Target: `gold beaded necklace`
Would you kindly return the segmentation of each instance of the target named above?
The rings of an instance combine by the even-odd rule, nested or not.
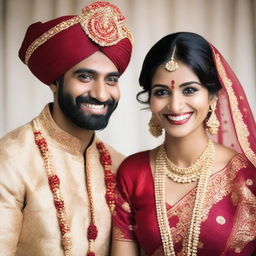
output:
[[[199,239],[200,231],[201,221],[203,210],[203,205],[207,189],[207,187],[210,175],[210,171],[213,165],[214,160],[215,156],[215,148],[213,142],[209,141],[207,148],[208,153],[198,180],[195,202],[193,210],[187,238],[185,242],[185,248],[184,255],[189,256],[197,256],[197,247]],[[165,204],[165,182],[166,170],[168,169],[167,162],[167,157],[163,144],[159,149],[156,159],[156,164],[154,178],[154,184],[157,216],[158,224],[159,228],[165,256],[175,256],[174,245],[172,238],[166,209]]]
[[[166,160],[167,166],[165,174],[171,179],[175,182],[180,183],[188,183],[193,182],[199,180],[200,175],[203,169],[203,167],[207,161],[208,156],[209,157],[211,149],[211,140],[209,140],[206,148],[200,157],[191,166],[184,168],[176,165],[168,158],[165,149],[163,152],[165,156],[164,156]]]

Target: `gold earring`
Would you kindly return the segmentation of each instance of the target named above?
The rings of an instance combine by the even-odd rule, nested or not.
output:
[[[149,126],[149,130],[152,135],[153,136],[157,138],[158,137],[162,135],[162,129],[161,127],[157,122],[156,118],[154,114],[152,114],[152,116],[148,124]]]
[[[220,124],[215,113],[215,112],[217,101],[210,106],[210,110],[211,114],[207,122],[206,123],[206,128],[209,133],[209,134],[213,135],[217,134],[218,130]]]

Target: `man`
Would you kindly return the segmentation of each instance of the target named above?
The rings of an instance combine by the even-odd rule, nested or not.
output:
[[[94,255],[101,256],[108,255],[109,249],[111,222],[111,212],[114,208],[115,202],[114,190],[115,186],[114,174],[123,157],[113,149],[96,138],[94,131],[105,128],[112,113],[116,108],[119,98],[118,79],[129,63],[132,48],[131,41],[131,35],[123,22],[124,18],[119,9],[115,6],[107,2],[96,2],[83,9],[83,14],[76,16],[65,16],[43,23],[39,22],[31,25],[28,29],[18,55],[35,76],[50,87],[54,96],[54,102],[46,106],[39,116],[27,124],[11,132],[0,140],[0,255],[8,256],[12,255],[21,256],[46,256],[71,255],[75,256]]]

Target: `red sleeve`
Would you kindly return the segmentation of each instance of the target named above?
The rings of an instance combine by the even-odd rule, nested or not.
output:
[[[137,241],[136,236],[134,231],[134,227],[136,224],[134,216],[133,197],[133,192],[136,188],[136,179],[138,179],[138,174],[140,171],[140,166],[146,159],[148,163],[148,151],[144,152],[141,152],[126,158],[119,168],[117,172],[117,194],[116,209],[113,215],[113,239],[117,240],[130,241]]]

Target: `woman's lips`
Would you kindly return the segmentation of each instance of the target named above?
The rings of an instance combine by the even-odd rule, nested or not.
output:
[[[186,112],[188,113],[184,113],[177,115],[176,114],[174,115],[169,114],[165,115],[169,123],[176,125],[181,125],[187,123],[191,116],[192,116],[193,112]]]

